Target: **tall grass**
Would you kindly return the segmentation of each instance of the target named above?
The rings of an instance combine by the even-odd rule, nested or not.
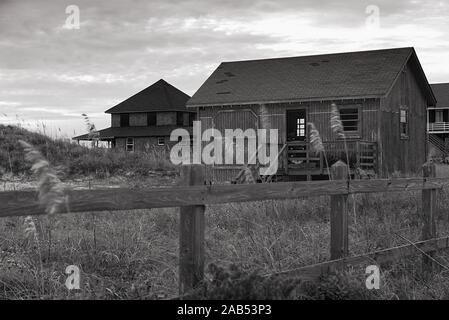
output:
[[[330,170],[329,164],[324,146],[320,135],[314,124],[315,123],[310,122],[308,123],[309,129],[309,142],[311,147],[314,152],[319,154],[323,154],[328,173],[328,176],[330,180],[332,180],[332,176]]]
[[[0,167],[0,171],[17,175],[29,173],[29,168],[22,148],[19,143],[21,139],[32,145],[50,162],[55,166],[56,170],[64,173],[63,178],[68,176],[87,175],[91,175],[99,177],[106,177],[112,175],[120,175],[129,174],[141,176],[145,176],[153,171],[160,170],[176,170],[176,167],[171,164],[168,152],[161,150],[156,150],[149,148],[147,152],[140,152],[128,153],[123,150],[118,150],[99,148],[89,148],[81,146],[73,142],[62,139],[52,139],[41,134],[29,131],[25,129],[12,126],[6,126],[0,125]]]
[[[330,125],[332,130],[337,137],[343,139],[346,157],[346,161],[349,171],[350,167],[349,154],[347,145],[346,140],[346,136],[344,132],[344,129],[343,124],[341,120],[340,113],[336,104],[332,102],[331,107],[331,112]]]
[[[92,147],[98,147],[99,137],[100,139],[100,134],[97,130],[95,124],[92,122],[87,114],[83,113],[82,115],[84,119],[88,133],[88,137],[92,142]]]
[[[86,299],[160,299],[177,295],[177,276],[179,215],[176,209],[157,209],[96,213],[95,220],[90,212],[77,215],[56,215],[51,244],[51,255],[42,255],[44,281],[36,281],[34,270],[39,260],[29,260],[23,243],[24,235],[18,218],[0,219],[0,248],[7,264],[0,265],[0,298],[36,298],[43,292],[42,298],[77,299],[64,286],[65,266],[73,264],[82,268],[81,296]],[[314,198],[268,202],[234,203],[207,207],[206,246],[206,264],[212,263],[225,267],[235,263],[244,272],[258,271],[262,274],[268,274],[329,260],[329,199],[325,197]],[[358,195],[354,198],[356,205],[361,214],[360,224],[355,225],[350,218],[350,252],[354,255],[408,243],[393,233],[398,233],[412,241],[419,241],[421,220],[417,213],[420,209],[419,191],[405,193]],[[449,298],[449,278],[444,270],[436,271],[427,279],[420,277],[420,264],[416,259],[422,254],[417,251],[415,256],[381,266],[381,288],[375,292],[369,292],[365,287],[365,266],[374,262],[346,268],[339,282],[318,283],[320,294],[316,293],[311,298],[349,298],[338,290],[354,288],[373,299],[436,299]],[[447,234],[449,223],[445,216],[439,215],[438,220],[438,232],[442,235]],[[448,204],[449,194],[445,189],[441,194],[441,213],[449,210]],[[40,241],[43,253],[49,245],[50,241],[48,234],[42,233]],[[441,262],[448,261],[449,255],[440,251],[435,257]],[[37,288],[44,282],[44,290]],[[39,217],[42,222],[49,217]],[[365,298],[361,295],[355,298]]]

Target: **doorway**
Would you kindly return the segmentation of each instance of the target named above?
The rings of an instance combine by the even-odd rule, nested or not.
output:
[[[306,142],[306,125],[307,127],[306,118],[306,109],[296,109],[294,110],[287,110],[287,141],[290,142],[296,141],[301,142]]]

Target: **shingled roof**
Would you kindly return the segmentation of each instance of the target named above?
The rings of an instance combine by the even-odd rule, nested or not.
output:
[[[134,95],[113,107],[105,111],[107,113],[118,113],[137,112],[160,111],[179,111],[186,110],[186,103],[190,97],[190,96],[181,91],[161,78],[160,80]]]
[[[437,84],[431,84],[431,87],[433,91],[437,101],[436,107],[449,107],[449,83],[441,83]]]
[[[170,136],[171,132],[180,127],[174,126],[155,126],[147,127],[144,126],[140,127],[112,127],[100,130],[98,130],[100,140],[104,140],[123,137],[145,137]],[[88,134],[86,134],[71,138],[74,140],[91,140]],[[192,133],[192,127],[186,127],[182,128]]]
[[[364,98],[385,96],[404,67],[412,56],[416,62],[420,80],[429,100],[433,101],[434,97],[417,58],[414,48],[404,48],[306,56],[230,62],[223,62],[212,74],[187,103],[187,107],[257,103],[304,101],[326,99],[360,97]]]

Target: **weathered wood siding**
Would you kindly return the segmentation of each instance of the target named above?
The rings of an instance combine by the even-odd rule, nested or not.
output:
[[[337,140],[330,127],[330,101],[314,101],[316,102],[298,103],[286,103],[243,106],[213,107],[199,108],[199,118],[201,122],[203,131],[208,128],[216,128],[224,135],[224,129],[233,129],[240,128],[243,130],[250,128],[256,129],[260,128],[271,129],[278,129],[279,151],[286,142],[286,112],[290,109],[299,109],[303,108],[307,110],[307,121],[315,124],[324,142]],[[358,139],[366,141],[376,142],[378,137],[378,112],[380,103],[378,99],[365,99],[361,100],[350,100],[336,101],[339,106],[358,106],[360,111],[360,135]],[[209,180],[224,181],[229,181],[238,174],[240,166],[215,166],[215,170],[209,168],[207,176]],[[278,172],[282,173],[284,169],[286,161],[284,153],[280,155]]]
[[[427,103],[424,95],[409,64],[408,64],[400,75],[387,97],[381,101],[381,126],[379,126],[380,144],[380,157],[382,176],[386,176],[391,175],[394,171],[404,174],[417,174],[426,160],[426,154],[427,150],[426,141],[426,113]],[[400,128],[400,107],[405,105],[408,109],[408,130],[409,134],[407,139],[401,139]]]

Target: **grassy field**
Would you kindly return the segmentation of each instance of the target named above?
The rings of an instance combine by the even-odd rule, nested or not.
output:
[[[177,295],[179,213],[177,209],[156,209],[44,216],[32,218],[37,231],[30,238],[29,221],[21,217],[0,219],[0,299],[167,299]],[[208,206],[206,210],[206,263],[231,270],[237,268],[243,275],[252,273],[267,274],[329,260],[329,200],[326,196],[317,198]],[[381,281],[379,290],[370,291],[365,288],[365,269],[372,261],[356,267],[349,267],[339,274],[326,277],[315,283],[299,283],[283,297],[293,299],[449,299],[449,274],[444,268],[427,277],[422,277],[420,253],[415,256],[381,267]],[[420,207],[420,192],[402,192],[404,193],[359,195],[350,200],[350,253],[354,255],[407,243],[403,237],[411,241],[419,241],[421,228]],[[142,176],[117,174],[101,179],[95,176],[71,178],[67,176],[63,183],[73,188],[83,188],[114,185],[135,187],[176,183],[177,175],[158,171]],[[449,192],[445,190],[439,192],[438,236],[448,235],[449,217]],[[36,181],[24,175],[9,176],[3,179],[1,190],[34,188]],[[68,265],[80,266],[81,272],[81,291],[68,291],[65,286],[67,276],[64,272]],[[437,259],[443,266],[449,266],[449,256],[445,252],[437,254]],[[447,168],[440,167],[438,172],[443,175]],[[217,297],[204,295],[199,298]]]
[[[23,218],[6,218],[0,220],[0,298],[109,298],[114,299],[135,298],[158,299],[171,297],[177,295],[178,213],[176,209],[158,209],[63,215],[52,217],[40,217],[35,219],[38,235],[38,242],[25,237]],[[259,270],[262,274],[276,272],[322,261],[329,260],[329,206],[326,197],[306,200],[279,201],[213,206],[207,208],[206,251],[207,262],[222,266],[237,265],[243,271]],[[400,196],[383,194],[359,196],[355,198],[357,214],[350,219],[350,254],[357,254],[407,243],[397,233],[412,241],[419,239],[420,222],[418,196],[412,192]],[[449,298],[449,282],[446,271],[437,272],[427,279],[421,277],[419,252],[416,256],[381,268],[381,288],[374,293],[365,289],[365,267],[373,262],[349,269],[338,280],[341,285],[330,288],[329,297],[349,298],[354,291],[362,298],[393,299]],[[66,277],[64,271],[67,265],[78,265],[82,271],[82,290],[76,294],[69,293],[64,284]],[[448,218],[441,215],[438,225],[439,235],[447,234]],[[318,298],[300,289],[292,298]],[[440,212],[447,212],[446,201],[449,194],[445,192],[440,195],[442,200]],[[447,254],[440,254],[437,259],[445,265],[449,265]]]

